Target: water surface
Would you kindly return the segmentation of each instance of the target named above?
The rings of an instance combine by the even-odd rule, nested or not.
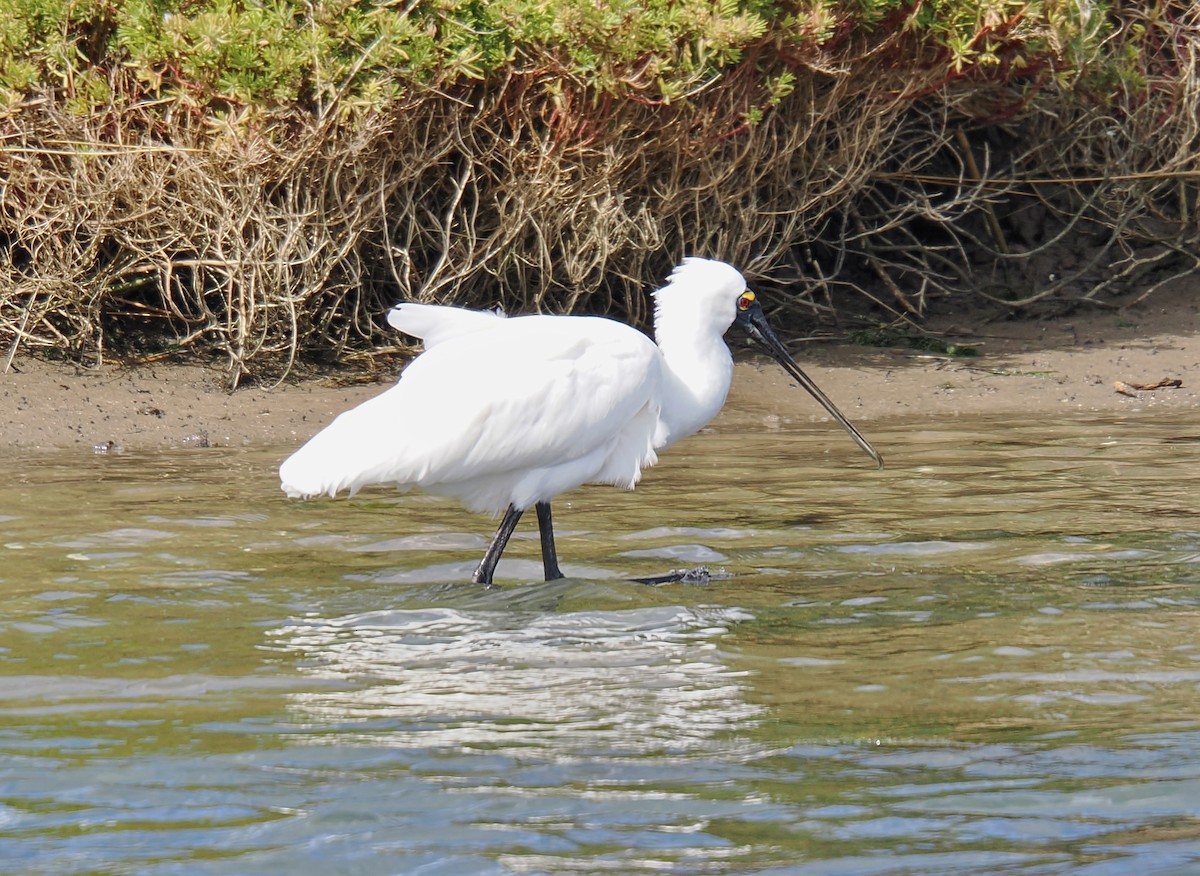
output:
[[[542,583],[535,525],[521,528],[490,591],[465,583],[495,524],[439,499],[379,492],[350,501],[287,502],[273,472],[286,449],[211,449],[98,457],[69,451],[5,459],[11,481],[0,490],[0,843],[0,871],[25,874],[711,874],[1159,874],[1200,872],[1200,499],[1200,431],[1185,419],[1017,421],[977,419],[872,426],[868,431],[890,466],[877,472],[839,431],[769,422],[746,410],[669,452],[634,494],[603,488],[577,490],[555,506],[566,581]],[[702,564],[719,573],[706,585],[643,586],[627,579]]]

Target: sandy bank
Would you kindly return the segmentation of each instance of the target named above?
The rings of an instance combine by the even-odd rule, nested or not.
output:
[[[1200,287],[1166,289],[1140,304],[1121,311],[1097,310],[1048,321],[1001,321],[969,326],[944,317],[933,326],[979,351],[977,357],[951,358],[904,349],[867,347],[822,341],[793,344],[797,360],[853,421],[860,424],[884,418],[940,418],[968,414],[1068,415],[1072,414],[1139,415],[1200,408]],[[72,447],[88,453],[110,445],[128,450],[189,446],[298,445],[341,411],[384,389],[392,382],[349,386],[318,380],[226,393],[219,372],[194,365],[84,368],[18,356],[8,374],[0,376],[0,449]],[[799,424],[826,419],[821,408],[789,384],[785,373],[768,360],[750,360],[739,362],[731,395],[732,410]],[[1121,394],[1114,384],[1152,384],[1165,379],[1181,380],[1182,386]],[[741,340],[730,334],[740,360],[746,355]]]

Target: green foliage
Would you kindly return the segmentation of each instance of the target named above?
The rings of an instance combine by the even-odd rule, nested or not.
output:
[[[1082,3],[1072,0],[925,0],[912,18],[913,25],[948,51],[951,63],[956,71],[971,66],[995,67],[1001,64],[1006,51],[1012,50],[1011,61],[1018,72],[1036,59],[1046,57],[1068,62],[1065,68],[1077,69],[1100,49],[1108,8],[1106,3]]]
[[[13,103],[24,93],[46,85],[63,91],[68,99],[73,97],[77,85],[99,97],[104,91],[87,73],[97,58],[105,54],[107,35],[111,27],[113,9],[103,0],[3,0],[0,4],[0,103]]]
[[[881,46],[892,34],[906,34],[937,48],[951,74],[1003,66],[1014,75],[1050,60],[1058,74],[1070,75],[1093,60],[1105,36],[1106,7],[1069,0],[733,0],[443,0],[0,0],[0,93],[11,106],[33,91],[58,91],[81,112],[114,99],[107,83],[121,82],[119,99],[131,101],[169,97],[216,110],[250,106],[265,112],[296,106],[321,109],[336,99],[352,108],[377,110],[404,94],[428,87],[444,89],[510,74],[558,77],[569,87],[657,103],[683,100],[750,59],[761,87],[748,116],[758,118],[792,90],[796,72],[807,65],[823,66],[852,33]],[[914,51],[908,60],[930,57]]]

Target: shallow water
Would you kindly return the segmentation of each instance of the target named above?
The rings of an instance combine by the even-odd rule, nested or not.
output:
[[[492,591],[465,584],[494,524],[440,500],[381,492],[352,501],[293,503],[278,496],[274,468],[285,450],[203,450],[101,457],[68,452],[5,460],[11,483],[0,488],[0,816],[0,872],[28,874],[746,874],[1160,874],[1200,872],[1200,428],[1184,419],[1119,422],[961,419],[939,424],[872,425],[867,431],[889,462],[876,472],[844,436],[825,427],[791,427],[747,410],[670,452],[633,495],[602,488],[579,490],[555,507],[567,580],[542,584],[533,521],[519,531]],[[727,573],[707,584],[648,587],[626,579],[699,564]]]

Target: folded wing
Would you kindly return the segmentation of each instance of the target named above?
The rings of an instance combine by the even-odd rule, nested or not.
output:
[[[291,495],[335,494],[344,488],[352,492],[371,484],[392,484],[456,496],[474,510],[499,511],[512,501],[522,507],[584,482],[598,480],[632,487],[644,466],[653,463],[662,381],[661,354],[651,340],[636,330],[608,319],[540,316],[509,318],[460,310],[450,319],[403,305],[399,319],[405,332],[426,331],[427,350],[410,364],[395,387],[343,414],[281,466],[282,487]]]

